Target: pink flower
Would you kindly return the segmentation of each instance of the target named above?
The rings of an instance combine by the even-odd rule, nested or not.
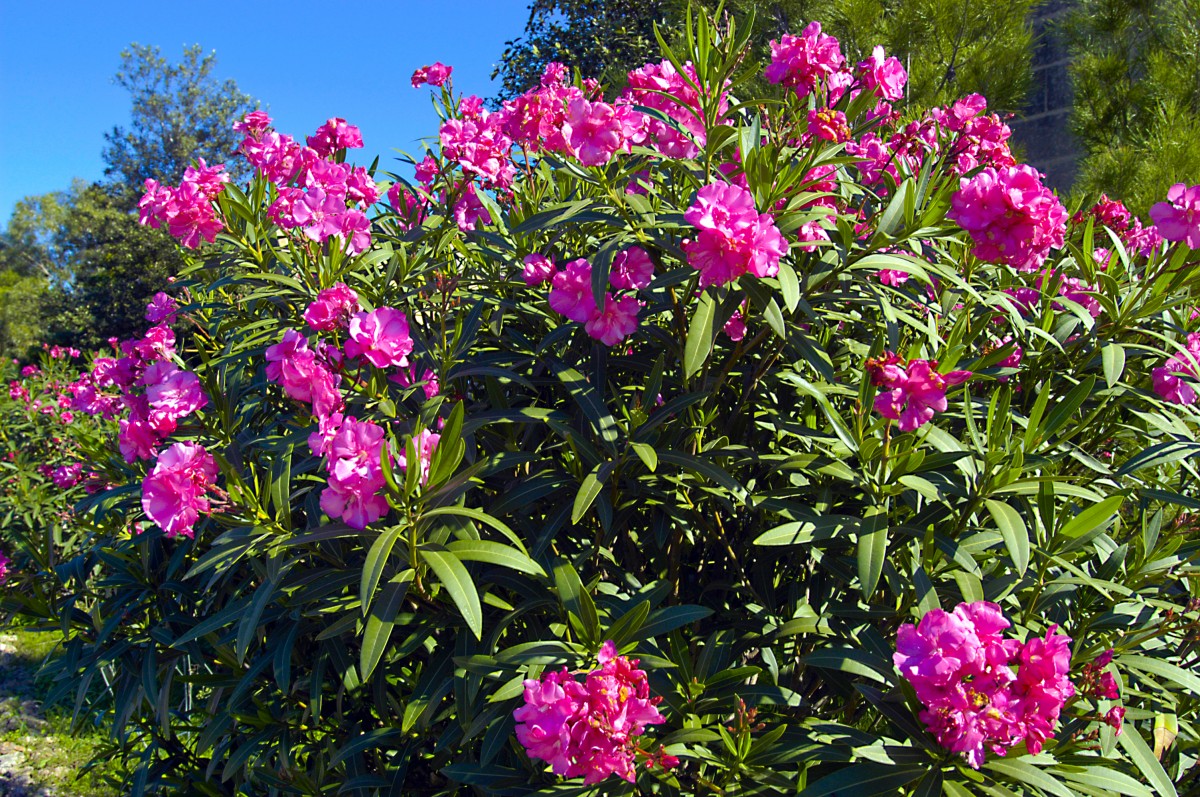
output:
[[[422,85],[427,84],[437,87],[442,86],[452,73],[453,67],[445,65],[440,62],[435,63],[415,70],[411,78],[411,84],[413,88],[418,88]]]
[[[8,578],[10,568],[12,564],[12,560],[7,555],[0,551],[0,585],[6,582]]]
[[[807,129],[809,134],[815,138],[836,143],[848,141],[851,132],[844,113],[830,108],[822,108],[809,111],[807,117]]]
[[[153,300],[146,306],[145,319],[153,324],[165,323],[170,324],[175,323],[178,306],[174,299],[167,294],[160,291],[154,295]]]
[[[539,253],[532,253],[524,257],[523,262],[524,266],[522,276],[526,285],[532,287],[551,279],[555,272],[555,268],[553,260]]]
[[[319,331],[331,331],[348,327],[351,315],[360,310],[357,293],[343,283],[339,282],[319,292],[316,300],[311,303],[304,313],[305,320],[312,329]]]
[[[630,296],[615,299],[611,294],[606,293],[604,299],[604,307],[585,322],[585,329],[590,336],[607,346],[612,347],[633,333],[637,327],[637,315],[643,303]]]
[[[876,45],[869,59],[858,63],[857,70],[861,76],[865,88],[885,100],[895,101],[902,99],[908,76],[899,60],[894,57],[885,57],[884,47]]]
[[[60,489],[68,489],[79,483],[81,476],[83,467],[83,463],[71,463],[71,464],[60,466],[54,469],[51,476],[52,483]]]
[[[267,360],[266,373],[268,379],[282,385],[286,394],[293,399],[311,403],[314,414],[321,418],[339,411],[343,403],[338,387],[342,378],[330,370],[307,345],[307,339],[296,330],[286,329],[280,343],[268,347],[265,354]]]
[[[903,432],[913,431],[928,422],[935,413],[945,411],[947,404],[945,392],[948,387],[965,382],[972,374],[968,371],[955,371],[944,374],[937,373],[935,361],[913,360],[905,364],[893,353],[888,352],[882,357],[868,360],[866,367],[875,385],[883,388],[876,397],[873,408],[885,417],[899,420],[899,429]]]
[[[784,34],[779,41],[772,40],[770,44],[772,59],[764,74],[769,83],[793,87],[798,97],[805,97],[814,90],[823,78],[827,78],[842,68],[845,60],[836,37],[822,34],[820,23],[814,21],[807,26],[800,36]]]
[[[194,534],[194,525],[202,514],[207,514],[210,508],[207,496],[209,489],[214,486],[219,471],[214,458],[200,445],[187,442],[174,443],[164,452],[143,482],[142,505],[147,517],[162,528],[168,537],[183,535],[191,538]]]
[[[1150,215],[1163,239],[1170,241],[1183,241],[1190,249],[1200,249],[1200,185],[1188,186],[1183,183],[1176,183],[1167,191],[1167,201],[1157,203],[1151,207]]]
[[[974,243],[973,254],[981,260],[1008,264],[1020,271],[1033,271],[1039,269],[1051,248],[1062,247],[1065,236],[1066,211],[1057,197],[1042,184],[1040,174],[1031,167],[1022,165],[996,169],[988,166],[972,178],[964,178],[951,200],[951,209],[946,215],[969,233]]]
[[[628,152],[632,140],[644,138],[645,118],[627,106],[615,107],[605,102],[590,102],[582,97],[570,101],[562,133],[581,163],[586,166],[599,166],[605,164],[620,150]]]
[[[492,224],[492,217],[477,195],[474,184],[468,183],[460,198],[454,205],[453,212],[456,224],[461,231],[466,232],[475,230],[477,223]]]
[[[1067,675],[1070,667],[1070,639],[1051,627],[1044,638],[1032,637],[1025,643],[1001,636],[1009,624],[996,604],[982,601],[969,604],[961,603],[951,614],[937,608],[925,614],[918,625],[906,624],[899,629],[894,664],[911,684],[924,708],[918,715],[944,748],[961,755],[976,769],[982,766],[988,749],[1000,755],[1023,740],[1031,753],[1037,753],[1054,728],[1063,705],[1075,694]]]
[[[643,106],[657,110],[668,116],[684,130],[655,118],[645,118],[647,143],[653,143],[663,155],[672,158],[694,158],[707,141],[701,97],[692,85],[701,85],[690,61],[683,64],[684,72],[680,73],[668,59],[656,64],[647,64],[628,73],[628,86],[618,100],[618,104]],[[717,112],[723,115],[728,109],[727,95],[722,93],[718,103]],[[640,143],[642,133],[637,133],[633,138],[634,143]]]
[[[257,110],[246,114],[241,121],[237,121],[232,124],[232,129],[236,132],[241,132],[256,139],[260,137],[270,124],[272,120],[266,112],[261,110]]]
[[[596,307],[591,281],[591,266],[586,259],[578,259],[566,264],[564,269],[554,275],[548,299],[551,309],[557,313],[579,323],[586,323],[599,313]]]
[[[751,193],[735,184],[713,183],[699,189],[695,201],[685,213],[685,219],[699,231],[696,238],[683,244],[689,264],[700,272],[700,286],[723,285],[747,273],[762,278],[776,275],[779,261],[788,250],[770,214],[758,214]]]
[[[378,493],[384,486],[382,467],[384,430],[375,424],[347,416],[329,441],[326,450],[329,461],[329,483],[320,496],[320,507],[332,518],[340,518],[352,527],[361,529],[385,515],[388,510],[387,500]]]
[[[155,430],[163,434],[168,434],[174,430],[178,421],[207,405],[208,399],[196,374],[181,370],[171,362],[163,360],[150,365],[143,374],[142,381],[146,388],[146,396],[149,406],[148,422]]]
[[[440,440],[440,435],[425,429],[413,436],[413,442],[417,450],[420,473],[418,480],[421,485],[425,485],[428,481],[433,453]],[[407,472],[407,459],[406,454],[402,453],[397,456],[397,464],[403,471]]]
[[[451,118],[442,124],[439,135],[443,156],[449,160],[458,162],[466,174],[474,174],[499,187],[505,187],[510,184],[516,171],[510,156],[513,142],[501,129],[502,118],[496,113],[478,121]]]
[[[635,752],[641,752],[636,739],[650,726],[666,721],[656,706],[662,698],[650,697],[646,673],[637,667],[638,661],[617,655],[613,641],[606,641],[597,657],[600,667],[588,673],[582,684],[567,670],[547,673],[539,680],[528,679],[524,683],[524,704],[514,712],[517,738],[530,757],[547,761],[555,773],[568,778],[583,776],[585,785],[597,784],[614,773],[631,783],[635,781]],[[666,755],[658,757],[648,756],[664,767],[673,766],[678,760]]]
[[[1196,393],[1192,385],[1179,376],[1180,374],[1197,378],[1197,365],[1200,361],[1200,334],[1190,333],[1188,337],[1185,351],[1178,353],[1167,360],[1165,364],[1152,370],[1152,383],[1154,391],[1164,400],[1173,403],[1186,405],[1194,403],[1196,399]]]
[[[346,356],[353,358],[362,357],[379,369],[391,366],[406,367],[408,363],[407,355],[412,353],[414,344],[409,334],[408,320],[404,312],[388,307],[381,307],[372,311],[355,313],[351,318],[349,328],[349,338],[345,345]]]
[[[364,145],[359,127],[349,124],[343,118],[330,118],[327,122],[319,127],[312,136],[308,137],[307,144],[322,157],[326,157],[340,150],[350,148],[360,148]]]
[[[640,247],[634,246],[622,251],[615,256],[610,267],[609,280],[611,285],[616,289],[639,290],[646,288],[652,280],[654,271],[654,265],[648,253]]]
[[[212,201],[222,192],[225,183],[230,180],[230,176],[224,172],[224,165],[219,164],[212,167],[207,166],[203,158],[197,160],[197,166],[189,166],[185,170],[182,182],[186,184],[194,184],[202,195]]]
[[[1123,721],[1126,711],[1124,707],[1120,706],[1112,706],[1104,716],[1104,722],[1115,729],[1115,735],[1119,736],[1122,733]]]
[[[744,318],[741,311],[735,311],[724,325],[723,328],[724,333],[733,341],[741,341],[745,336],[747,329]]]
[[[886,269],[882,269],[876,273],[876,277],[881,284],[893,287],[898,287],[904,284],[910,279],[910,275],[906,272],[897,270]]]

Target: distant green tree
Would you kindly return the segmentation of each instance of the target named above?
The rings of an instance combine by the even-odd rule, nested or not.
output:
[[[863,58],[878,43],[903,60],[912,72],[908,100],[920,105],[944,103],[975,91],[988,97],[992,109],[1018,112],[1024,105],[1030,80],[1032,35],[1025,18],[1040,0],[977,0],[968,4],[957,0],[728,0],[722,10],[742,21],[754,14],[754,56],[764,61],[769,57],[769,42],[788,32],[797,33],[813,19],[841,40],[848,58]],[[504,96],[511,96],[535,85],[545,63],[556,60],[580,69],[585,75],[609,78],[657,58],[653,29],[656,22],[669,42],[684,23],[688,4],[674,0],[533,0],[524,38],[509,42],[496,73],[503,79]],[[714,12],[717,2],[697,3]]]
[[[103,345],[109,337],[129,337],[142,332],[144,307],[154,293],[169,286],[167,280],[181,265],[174,242],[164,231],[138,225],[136,207],[146,177],[177,184],[185,168],[200,157],[211,163],[245,162],[228,158],[239,142],[230,125],[258,105],[231,80],[220,82],[214,77],[215,55],[203,55],[199,46],[187,47],[178,65],[164,59],[157,48],[135,44],[121,54],[121,68],[114,80],[132,94],[131,123],[108,134],[103,152],[107,180],[94,185],[77,180],[70,189],[29,197],[18,203],[0,239],[0,355],[20,355],[31,341],[45,340],[87,348]]]
[[[177,181],[185,168],[198,158],[203,158],[210,164],[229,161],[241,137],[231,129],[231,123],[257,107],[257,102],[239,89],[234,80],[218,81],[214,74],[216,58],[214,53],[203,54],[199,45],[185,47],[180,63],[169,63],[161,54],[159,48],[135,44],[121,53],[121,66],[114,79],[117,84],[129,91],[132,98],[131,121],[128,127],[117,127],[105,136],[107,142],[103,152],[108,178],[135,191],[140,191],[144,180],[149,177],[165,183]],[[243,162],[239,159],[234,174],[239,179],[245,176],[237,173]]]
[[[1174,182],[1200,180],[1200,65],[1200,0],[1081,0],[1065,24],[1073,60],[1071,70],[1075,94],[1072,127],[1086,152],[1075,187],[1079,192],[1094,193],[1104,190],[1125,200],[1133,211],[1144,214]]]
[[[537,85],[544,68],[549,63],[557,61],[608,84],[624,82],[620,79],[629,69],[659,58],[659,48],[654,35],[654,26],[669,27],[678,19],[679,3],[675,0],[645,0],[641,2],[626,0],[532,0],[524,36],[508,42],[492,78],[500,77],[502,82],[501,98],[509,98]]]

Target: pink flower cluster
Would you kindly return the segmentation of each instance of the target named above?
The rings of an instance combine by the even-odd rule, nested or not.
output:
[[[147,517],[162,528],[168,537],[182,536],[193,537],[195,524],[201,515],[210,512],[209,493],[214,487],[219,472],[214,458],[201,445],[188,442],[179,442],[172,445],[160,455],[154,467],[142,482],[142,505]]]
[[[779,41],[771,40],[771,61],[764,73],[769,82],[793,88],[797,96],[803,98],[817,89],[821,83],[842,70],[845,60],[837,38],[822,33],[821,23],[813,21],[798,35],[784,34]]]
[[[422,67],[414,71],[411,78],[411,84],[414,89],[426,84],[436,87],[441,87],[449,79],[454,67],[445,65],[440,62],[436,62],[431,65]]]
[[[1042,184],[1040,174],[1030,166],[1022,165],[997,169],[988,167],[973,177],[961,179],[960,188],[951,198],[951,208],[946,216],[968,232],[974,243],[973,254],[983,261],[1008,264],[1020,271],[1033,271],[1040,268],[1051,248],[1062,247],[1065,237],[1066,210],[1056,196]]]
[[[12,564],[12,560],[7,555],[0,551],[0,585],[6,582],[8,578],[10,568]]]
[[[1194,388],[1183,376],[1198,378],[1197,367],[1200,362],[1200,334],[1190,333],[1187,338],[1185,350],[1176,354],[1168,359],[1165,364],[1152,370],[1152,385],[1155,392],[1163,399],[1171,403],[1187,405],[1196,402],[1196,393]]]
[[[306,140],[306,146],[270,128],[270,118],[262,111],[254,111],[233,127],[246,135],[238,149],[267,180],[277,185],[277,197],[268,211],[269,217],[284,230],[298,230],[310,240],[320,243],[337,236],[346,252],[360,254],[371,244],[370,224],[364,211],[379,200],[379,189],[365,168],[338,162],[335,158],[347,148],[361,148],[363,144],[360,129],[340,118],[331,118]]]
[[[912,685],[924,707],[918,716],[943,747],[964,757],[976,770],[983,765],[987,749],[1001,756],[1023,740],[1029,753],[1037,754],[1053,733],[1063,706],[1076,692],[1068,676],[1070,669],[1070,638],[1051,627],[1044,638],[1033,636],[1023,643],[1001,636],[1010,625],[999,606],[990,602],[961,603],[951,613],[935,608],[924,615],[918,625],[906,624],[899,627],[894,665]]]
[[[609,283],[614,289],[628,293],[605,292],[603,306],[598,308],[592,286],[592,265],[585,259],[570,261],[561,271],[555,271],[553,261],[540,254],[526,256],[522,277],[528,285],[536,285],[549,280],[551,284],[548,300],[550,308],[557,313],[584,326],[588,335],[609,347],[617,345],[637,329],[638,313],[644,304],[636,298],[636,291],[646,288],[653,277],[653,263],[648,253],[640,247],[630,247],[615,257],[610,268]]]
[[[666,722],[657,707],[662,698],[651,697],[646,673],[637,667],[639,661],[616,655],[614,642],[606,641],[598,656],[599,668],[592,670],[580,683],[568,669],[547,673],[539,680],[528,679],[524,683],[524,704],[514,711],[517,738],[530,757],[549,762],[554,773],[568,778],[583,777],[586,785],[597,784],[614,773],[632,783],[635,779],[636,756],[640,755],[665,767],[675,766],[679,760],[664,754],[657,756],[640,749],[637,739],[649,726]]]
[[[111,418],[127,413],[119,422],[118,444],[127,462],[154,459],[162,441],[175,431],[181,420],[207,405],[208,399],[196,374],[179,368],[173,360],[175,335],[165,322],[149,328],[141,339],[131,339],[114,343],[122,357],[96,357],[92,364],[92,368],[69,386],[73,408],[90,415]],[[165,305],[157,296],[147,308],[147,316],[155,316]]]
[[[677,123],[682,130],[659,119],[645,118],[645,141],[653,143],[661,154],[671,158],[693,158],[707,142],[700,92],[696,91],[700,84],[694,68],[690,62],[684,63],[682,74],[668,59],[656,64],[649,64],[629,72],[627,86],[618,99],[619,104],[639,105],[659,111]],[[723,115],[728,108],[727,96],[723,93],[719,99],[717,111]]]
[[[1187,186],[1183,183],[1176,183],[1168,191],[1166,201],[1157,203],[1151,207],[1150,214],[1163,239],[1168,241],[1183,242],[1191,249],[1200,249],[1200,185]]]
[[[737,185],[717,182],[704,186],[698,192],[695,200],[684,214],[685,220],[697,229],[698,233],[695,239],[683,244],[690,265],[700,272],[700,287],[724,285],[745,274],[761,278],[775,276],[778,272],[779,261],[787,252],[787,246],[771,215],[758,213],[751,192]]]
[[[874,401],[874,409],[885,417],[899,421],[899,429],[903,432],[913,431],[932,419],[935,413],[945,411],[947,407],[946,391],[948,387],[963,383],[972,376],[971,371],[960,370],[939,375],[936,361],[916,359],[906,363],[894,353],[888,351],[883,356],[867,360],[866,367],[874,385],[881,388]]]
[[[613,105],[600,101],[592,102],[583,98],[577,98],[570,102],[561,133],[575,156],[584,166],[600,166],[605,164],[619,151],[629,152],[632,144],[643,142],[647,133],[647,117],[626,105]]]
[[[1087,211],[1086,215],[1095,219],[1097,223],[1103,225],[1116,232],[1127,250],[1132,254],[1146,256],[1160,245],[1163,239],[1156,226],[1143,227],[1140,219],[1133,216],[1122,202],[1110,199],[1102,194],[1100,200]],[[1081,211],[1072,219],[1077,226],[1085,222],[1085,213]],[[1106,256],[1097,258],[1102,265],[1106,269],[1109,256],[1106,250],[1097,249],[1097,253],[1104,252]]]
[[[196,166],[186,168],[182,182],[178,187],[164,186],[149,178],[144,182],[145,193],[138,204],[140,224],[158,228],[165,224],[170,234],[188,248],[197,248],[202,240],[212,243],[224,226],[214,210],[213,203],[229,179],[222,164],[208,168],[203,159],[199,159]]]
[[[382,467],[386,430],[375,424],[346,415],[344,398],[340,390],[347,360],[359,360],[380,369],[393,368],[407,369],[391,378],[410,381],[412,367],[408,359],[414,348],[405,313],[386,306],[362,312],[357,294],[342,282],[321,291],[303,314],[308,325],[318,332],[345,332],[344,352],[324,339],[310,349],[307,337],[293,329],[286,329],[280,342],[266,348],[266,373],[269,380],[281,384],[287,397],[310,404],[318,425],[307,441],[314,455],[327,458],[329,479],[320,499],[322,509],[332,518],[340,518],[355,528],[364,528],[388,512],[387,500],[381,493],[385,484]],[[440,436],[424,431],[416,436],[423,484],[428,479],[429,464]],[[426,397],[432,398],[438,391],[436,374],[427,369],[423,377]],[[403,456],[398,463],[405,468]]]

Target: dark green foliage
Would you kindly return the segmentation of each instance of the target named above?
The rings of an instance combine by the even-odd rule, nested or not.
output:
[[[1195,0],[1082,0],[1066,24],[1073,61],[1071,70],[1076,98],[1071,124],[1086,152],[1076,189],[1094,194],[1104,191],[1123,199],[1134,212],[1144,215],[1174,182],[1195,182],[1200,173],[1200,152],[1195,143],[1200,135],[1200,5]]]

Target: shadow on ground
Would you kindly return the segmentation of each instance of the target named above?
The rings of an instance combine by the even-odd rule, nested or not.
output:
[[[42,663],[42,658],[17,647],[18,637],[8,634],[0,634],[0,797],[71,797],[68,793],[38,782],[45,776],[58,780],[69,778],[71,774],[67,767],[59,767],[60,772],[35,773],[34,765],[55,743],[48,730],[41,703],[36,698],[35,674]]]

